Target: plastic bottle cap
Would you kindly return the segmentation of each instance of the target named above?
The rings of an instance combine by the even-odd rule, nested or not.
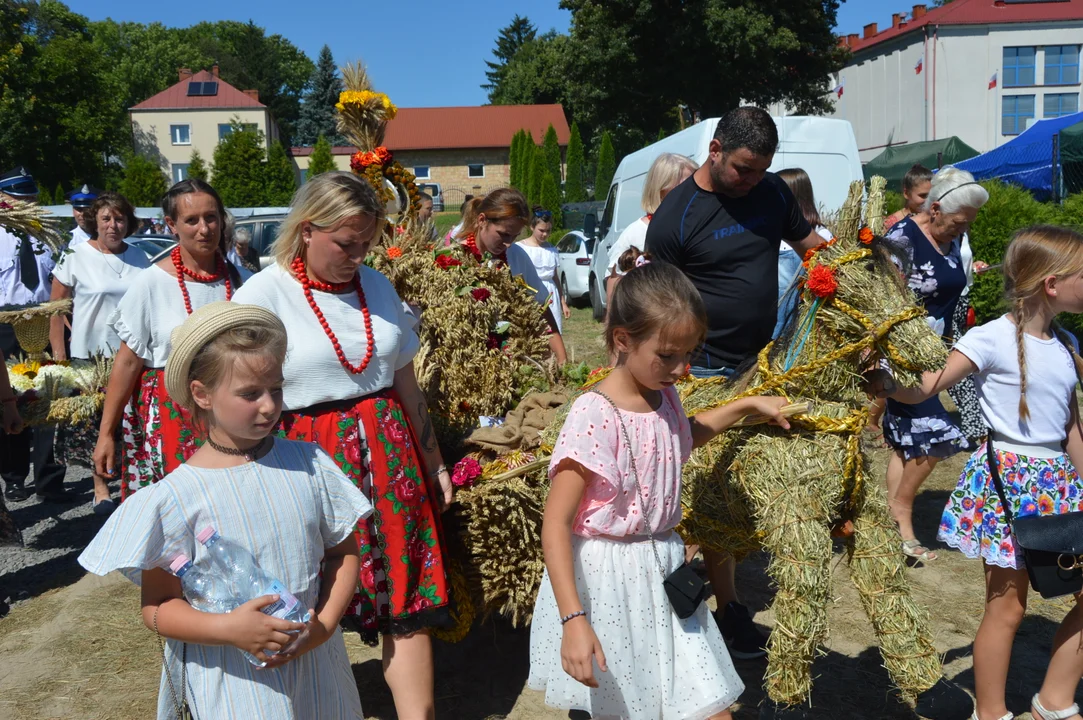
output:
[[[180,569],[181,569],[191,561],[185,554],[179,554],[172,562],[169,569],[176,575]]]
[[[215,528],[212,526],[207,526],[197,535],[197,539],[200,543],[205,544],[207,540],[211,538],[216,532]]]

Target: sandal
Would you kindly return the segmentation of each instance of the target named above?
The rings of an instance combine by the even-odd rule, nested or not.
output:
[[[1073,704],[1069,707],[1065,709],[1057,711],[1051,711],[1044,708],[1039,699],[1039,695],[1035,694],[1032,699],[1032,714],[1036,720],[1066,720],[1080,713],[1080,708],[1078,704]]]
[[[933,551],[926,548],[916,539],[912,539],[903,541],[901,546],[903,555],[908,558],[923,562],[929,562],[937,559],[937,554]],[[921,550],[924,552],[917,552]]]
[[[1007,713],[998,720],[1014,720],[1015,716],[1010,712]],[[976,710],[976,708],[973,714],[971,720],[980,720]]]

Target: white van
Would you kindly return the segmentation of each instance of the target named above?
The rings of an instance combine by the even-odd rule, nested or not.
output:
[[[844,120],[816,117],[787,116],[774,118],[781,142],[769,169],[773,172],[787,168],[803,168],[810,177],[817,202],[822,208],[831,211],[843,206],[851,181],[864,179],[852,124]],[[609,264],[609,249],[628,225],[642,217],[641,196],[646,175],[655,158],[666,152],[685,155],[700,165],[705,162],[719,118],[711,118],[624,157],[617,169],[608,192],[598,231],[601,242],[596,243],[589,274],[589,292],[595,319],[604,317],[606,296],[603,283]]]

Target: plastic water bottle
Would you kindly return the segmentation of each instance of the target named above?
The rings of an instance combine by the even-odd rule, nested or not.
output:
[[[208,526],[197,535],[197,539],[205,546],[213,562],[230,584],[233,598],[239,605],[264,595],[279,595],[279,600],[262,608],[262,612],[271,616],[302,624],[309,622],[310,614],[295,596],[291,594],[283,583],[259,567],[253,555],[245,548],[220,536],[213,526]]]
[[[171,564],[170,569],[181,581],[184,596],[191,606],[201,611],[211,613],[228,613],[237,606],[230,596],[229,586],[221,576],[212,572],[196,567],[186,555],[182,554],[177,556]]]

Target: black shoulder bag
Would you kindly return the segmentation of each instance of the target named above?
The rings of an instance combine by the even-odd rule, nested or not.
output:
[[[987,460],[990,473],[1004,510],[1004,516],[1012,532],[1017,552],[1022,552],[1032,588],[1044,598],[1053,598],[1071,594],[1078,594],[1083,588],[1083,510],[1052,516],[1041,516],[1013,517],[1001,480],[998,459],[993,448],[991,434],[987,442]]]
[[[692,616],[707,596],[706,582],[685,562],[668,576],[658,553],[653,533],[649,539],[663,579],[663,586],[675,613],[681,619],[686,619]],[[628,450],[631,472],[637,493],[642,504],[645,497],[640,484],[632,445],[619,410],[610,398],[599,390],[593,390],[607,401],[614,410],[624,443]],[[649,512],[644,508],[643,516],[645,524],[649,517]]]

